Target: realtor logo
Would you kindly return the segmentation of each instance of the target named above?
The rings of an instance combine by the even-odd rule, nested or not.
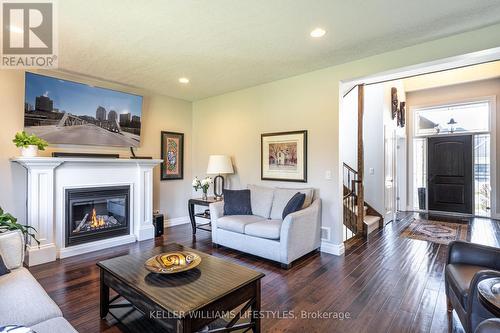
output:
[[[2,55],[1,68],[55,68],[57,63],[55,31],[55,25],[54,4],[51,2],[38,2],[30,3],[6,1],[2,3]]]

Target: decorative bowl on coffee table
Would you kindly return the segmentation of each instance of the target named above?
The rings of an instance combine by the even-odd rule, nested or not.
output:
[[[183,251],[181,252],[170,252],[162,253],[153,257],[149,258],[145,263],[145,268],[150,271],[154,273],[163,274],[172,274],[187,271],[194,268],[199,265],[201,261],[201,257],[195,253]]]

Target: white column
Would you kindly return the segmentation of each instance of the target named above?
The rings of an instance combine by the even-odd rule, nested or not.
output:
[[[151,163],[144,163],[138,164],[138,177],[137,186],[134,190],[134,199],[135,203],[134,212],[134,233],[138,241],[140,241],[154,238],[154,228],[152,220],[153,206],[153,168],[157,163],[151,161]]]
[[[40,241],[40,245],[30,238],[28,242],[25,262],[28,266],[32,266],[56,260],[55,227],[54,204],[54,169],[62,163],[57,161],[52,162],[46,161],[41,162],[33,161],[18,162],[28,170],[27,217],[27,224],[36,229],[36,238]]]

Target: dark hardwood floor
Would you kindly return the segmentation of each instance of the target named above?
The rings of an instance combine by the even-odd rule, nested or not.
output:
[[[166,229],[164,237],[66,259],[30,268],[33,274],[63,311],[65,317],[81,332],[146,332],[139,328],[128,329],[99,318],[99,273],[96,263],[101,260],[130,253],[135,253],[171,242],[177,242],[260,271],[266,274],[262,281],[262,311],[268,311],[269,317],[262,320],[262,332],[463,332],[456,316],[449,328],[445,299],[443,274],[448,246],[400,237],[400,233],[415,214],[402,214],[400,221],[388,224],[385,228],[370,235],[369,240],[351,240],[344,256],[340,257],[322,253],[313,254],[296,262],[290,270],[282,270],[278,264],[223,247],[213,250],[209,232],[199,231],[196,238],[192,238],[189,224]],[[476,218],[469,221],[469,240],[478,243],[500,247],[500,221]],[[298,319],[281,318],[285,311],[292,311]],[[335,314],[344,313],[351,315],[349,319],[335,319]],[[306,312],[309,318],[301,317]],[[321,319],[320,315],[331,317]]]

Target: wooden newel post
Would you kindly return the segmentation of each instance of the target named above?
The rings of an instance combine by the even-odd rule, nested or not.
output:
[[[366,231],[364,227],[364,188],[363,184],[364,172],[364,159],[363,136],[363,124],[364,102],[364,85],[358,85],[358,149],[357,155],[358,165],[357,164],[358,178],[359,182],[358,183],[357,208],[357,232],[360,234],[366,235]]]

